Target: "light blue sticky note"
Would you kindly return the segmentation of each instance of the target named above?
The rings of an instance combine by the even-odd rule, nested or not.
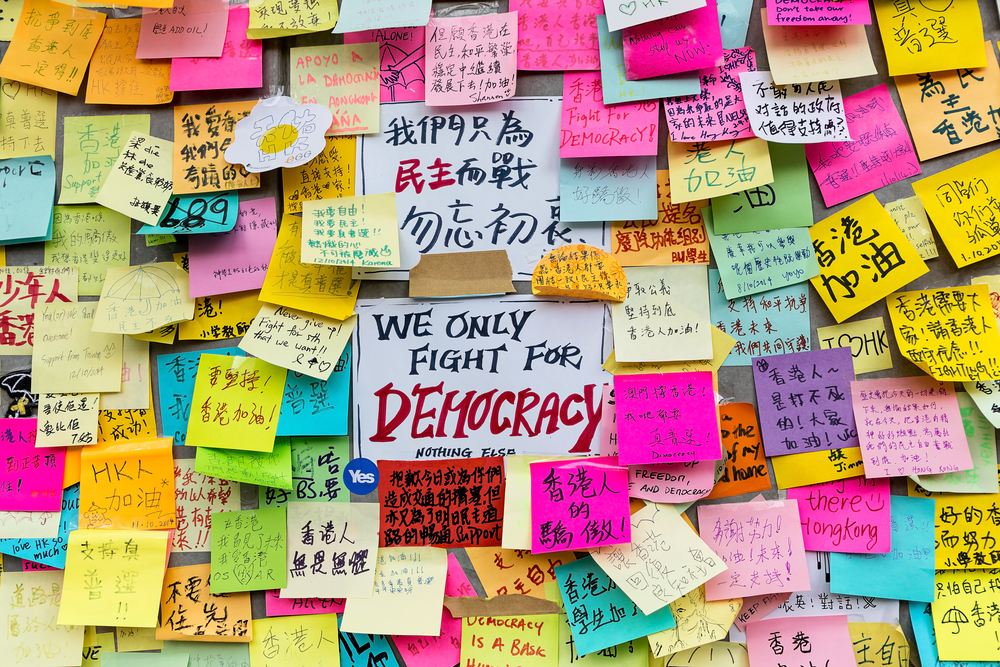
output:
[[[164,641],[160,654],[189,654],[188,667],[250,667],[249,648],[249,643],[235,643],[188,641]]]
[[[351,355],[351,346],[348,342],[327,382],[291,371],[287,374],[285,391],[276,434],[280,436],[301,436],[346,435],[349,406]]]
[[[935,597],[934,570],[935,524],[935,500],[928,498],[914,498],[902,496],[891,496],[891,551],[883,554],[864,554],[830,553],[831,592],[841,594],[925,602],[933,602]]]
[[[563,222],[594,222],[618,220],[657,220],[657,201],[656,156],[636,156],[632,157],[609,157],[565,158],[560,160],[560,217]]]
[[[922,604],[912,603],[908,605],[909,609],[911,624],[916,642],[921,666],[926,667],[1000,667],[1000,662],[990,661],[969,662],[965,661],[938,661],[938,651],[930,604]]]
[[[431,0],[418,0],[401,3],[394,0],[344,0],[341,4],[338,22],[333,30],[334,35],[357,31],[418,26],[426,26],[429,22],[431,7]]]
[[[645,100],[701,94],[701,84],[698,71],[648,79],[632,81],[626,79],[622,35],[622,31],[609,32],[605,15],[601,14],[596,17],[598,27],[603,103],[609,105]]]
[[[811,342],[809,311],[808,284],[804,283],[790,286],[730,301],[725,297],[719,271],[715,269],[709,269],[709,297],[712,324],[735,339],[735,345],[722,366],[749,366],[753,356],[768,356],[809,350]]]
[[[51,519],[61,521],[57,538],[33,539],[0,539],[0,552],[59,569],[65,568],[69,532],[77,530],[80,499],[79,483],[64,490],[60,515]]]
[[[707,235],[723,282],[726,298],[733,299],[801,283],[819,274],[819,267],[808,228],[783,229],[720,235],[715,234],[711,206],[701,209]]]
[[[0,244],[34,242],[38,240],[50,240],[55,196],[56,169],[51,156],[28,157],[0,160]]]
[[[675,621],[668,605],[650,615],[645,615],[596,563],[590,556],[555,568],[556,577],[566,610],[577,654],[581,656],[605,649],[650,634],[675,627]]]
[[[144,225],[135,233],[144,235],[155,234],[170,234],[179,235],[228,232],[234,228],[238,217],[238,194],[236,190],[206,194],[192,194],[172,195],[159,220],[157,225]]]
[[[174,445],[185,445],[192,399],[201,351],[175,354],[162,354],[158,356],[158,393],[160,400],[160,415],[164,437],[174,437]],[[206,353],[229,356],[245,356],[244,352],[237,347],[207,349]]]
[[[340,656],[341,667],[369,667],[373,665],[380,667],[401,667],[385,635],[339,632]],[[342,621],[342,615],[337,615],[338,630]]]
[[[752,8],[753,0],[718,0],[717,5],[723,49],[734,49],[744,47]]]

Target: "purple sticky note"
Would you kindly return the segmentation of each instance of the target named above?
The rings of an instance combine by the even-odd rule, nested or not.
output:
[[[225,233],[190,235],[189,243],[190,296],[194,298],[258,289],[262,287],[277,236],[277,217],[273,197],[240,202],[237,222],[233,230]]]

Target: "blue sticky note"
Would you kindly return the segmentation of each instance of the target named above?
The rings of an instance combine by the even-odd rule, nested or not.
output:
[[[733,49],[745,47],[746,37],[753,4],[753,0],[718,0],[717,5],[723,49]]]
[[[959,661],[939,661],[938,652],[930,604],[909,604],[909,609],[911,624],[916,642],[921,666],[926,667],[1000,667],[1000,662],[992,661],[979,661],[975,662]]]
[[[600,57],[603,103],[609,105],[646,100],[701,94],[701,84],[698,71],[640,80],[631,81],[626,79],[622,35],[622,31],[609,32],[605,14],[596,15],[600,50]]]
[[[709,301],[712,324],[735,339],[736,343],[722,366],[749,366],[753,356],[767,356],[810,350],[811,338],[809,311],[808,285],[803,283],[745,297],[730,301],[726,299],[719,270],[709,268]]]
[[[596,563],[590,556],[555,568],[556,577],[566,610],[577,654],[581,656],[676,626],[669,605],[649,615],[645,615]]]
[[[278,436],[307,436],[346,435],[349,405],[351,346],[348,342],[327,382],[291,371],[287,374],[285,391],[276,432]]]
[[[879,554],[830,553],[831,592],[841,594],[925,602],[933,602],[935,597],[934,570],[935,526],[935,503],[934,499],[891,496],[891,552]]]
[[[55,196],[56,169],[51,156],[28,157],[0,160],[0,244],[34,242],[40,240],[50,240]]]
[[[402,667],[396,657],[386,636],[382,635],[340,632],[339,637],[341,667],[367,667],[374,665],[381,667]],[[341,624],[342,615],[337,614],[338,630]]]
[[[80,500],[79,483],[63,490],[61,511],[59,517],[60,524],[57,538],[31,539],[0,539],[0,553],[2,553],[60,569],[65,569],[68,541],[68,534],[78,528],[78,520]]]
[[[657,197],[656,156],[635,156],[631,157],[606,157],[566,158],[560,160],[560,217],[563,222],[595,222],[615,220],[657,220]]]
[[[194,194],[172,195],[159,220],[157,225],[144,225],[135,233],[144,235],[155,234],[170,234],[179,235],[228,232],[234,228],[238,217],[238,194],[236,190],[206,194]]]

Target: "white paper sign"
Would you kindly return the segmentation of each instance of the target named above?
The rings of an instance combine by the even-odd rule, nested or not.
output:
[[[600,303],[514,295],[506,297],[457,301],[359,300],[352,348],[354,387],[354,454],[376,460],[404,460],[483,457],[516,454],[596,454],[603,385],[608,376],[600,366],[611,350],[605,336],[605,307]]]
[[[739,72],[742,92],[753,133],[758,137],[775,143],[802,144],[841,141],[851,141],[847,124],[839,80],[791,84],[781,87],[774,84],[771,73],[767,71]]]
[[[609,30],[613,32],[628,27],[676,15],[706,6],[706,0],[604,0],[604,4]]]
[[[559,219],[559,170],[558,146],[561,117],[561,98],[524,98],[459,110],[427,107],[422,101],[381,104],[380,134],[358,136],[356,194],[395,192],[400,239],[400,269],[355,269],[355,278],[406,280],[422,254],[505,249],[510,259],[515,280],[529,280],[538,259],[556,247],[578,243],[607,248],[610,238],[610,223],[563,224]]]

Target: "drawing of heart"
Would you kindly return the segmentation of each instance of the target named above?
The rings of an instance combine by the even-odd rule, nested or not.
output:
[[[633,1],[627,3],[623,3],[619,5],[619,9],[621,12],[630,16],[633,15],[637,7],[636,0],[631,0]]]

